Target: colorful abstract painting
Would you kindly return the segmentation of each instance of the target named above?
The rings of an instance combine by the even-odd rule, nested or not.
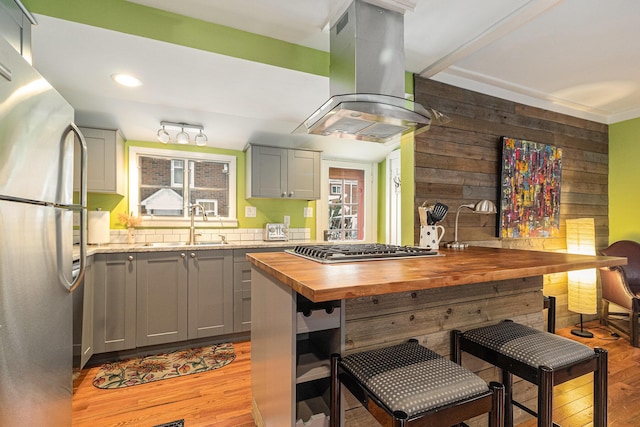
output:
[[[506,238],[550,237],[559,235],[560,221],[560,196],[562,161],[562,150],[553,146],[514,138],[502,137],[503,151],[501,182],[501,194],[499,224],[499,237]]]

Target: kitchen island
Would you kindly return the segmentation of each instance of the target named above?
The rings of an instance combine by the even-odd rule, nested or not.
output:
[[[449,355],[449,334],[452,329],[468,329],[508,319],[542,329],[544,325],[543,313],[542,275],[567,271],[627,264],[624,258],[586,256],[558,253],[471,247],[465,250],[441,250],[439,256],[330,264],[323,264],[283,252],[248,254],[247,258],[252,265],[252,412],[257,426],[324,425],[328,384],[328,357],[331,352],[349,353],[398,343],[412,337],[444,356]],[[365,410],[346,404],[345,426],[372,425]],[[497,379],[494,369],[476,360],[465,359],[465,366],[469,366],[486,380]],[[535,398],[535,388],[521,381],[515,388],[515,397],[525,401]],[[482,426],[483,419],[473,421]]]

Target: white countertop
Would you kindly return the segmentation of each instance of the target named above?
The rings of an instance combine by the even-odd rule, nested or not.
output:
[[[92,255],[102,253],[119,253],[128,252],[132,253],[149,252],[160,252],[184,250],[212,250],[237,249],[276,248],[280,247],[285,248],[306,244],[333,244],[336,242],[299,241],[290,240],[288,241],[271,241],[233,242],[226,244],[206,244],[188,245],[184,243],[171,243],[151,244],[147,243],[121,244],[87,245],[87,255]],[[74,245],[73,252],[76,259],[79,255],[79,245]]]

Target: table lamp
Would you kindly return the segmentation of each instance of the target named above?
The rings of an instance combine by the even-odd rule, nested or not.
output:
[[[457,210],[456,215],[455,226],[454,241],[447,244],[448,247],[455,249],[465,249],[469,244],[458,242],[458,222],[460,211],[464,208],[471,209],[473,213],[484,214],[492,214],[497,213],[496,205],[492,201],[488,200],[482,200],[476,203],[474,203],[461,205]]]

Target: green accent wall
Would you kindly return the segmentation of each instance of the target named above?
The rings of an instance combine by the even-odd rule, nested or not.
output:
[[[290,215],[290,224],[291,228],[309,228],[311,232],[311,239],[315,239],[315,227],[316,201],[299,200],[263,199],[245,199],[246,187],[245,152],[205,147],[170,145],[172,150],[191,152],[203,152],[235,156],[237,160],[237,210],[238,228],[263,228],[265,223],[273,222],[280,223],[284,221],[284,215]],[[129,201],[128,196],[94,193],[89,193],[87,206],[89,210],[99,209],[111,211],[111,229],[123,229],[126,227],[118,221],[117,214],[128,211]],[[128,177],[129,148],[133,146],[157,148],[167,147],[159,143],[138,141],[126,141],[125,146],[125,172]],[[246,218],[245,213],[245,206],[255,206],[257,213],[255,218]],[[313,211],[313,216],[305,219],[303,215],[305,207],[311,207]]]
[[[329,54],[326,52],[204,21],[121,0],[23,0],[24,4],[30,12],[139,36],[271,65],[323,76],[329,76]]]
[[[609,205],[609,243],[625,239],[640,242],[640,198],[638,194],[637,186],[640,181],[640,170],[638,166],[640,159],[640,118],[638,118],[609,125],[609,179],[608,185]]]
[[[93,26],[220,54],[317,75],[329,77],[329,53],[221,25],[183,16],[123,0],[22,0],[30,12]],[[282,222],[284,214],[291,216],[291,228],[311,228],[311,239],[315,238],[316,201],[281,200],[277,199],[245,199],[244,152],[233,152],[238,158],[237,209],[238,225],[242,228],[259,228],[268,222]],[[88,209],[101,208],[112,212],[111,218],[112,228],[124,228],[117,220],[116,213],[128,211],[128,197],[91,193],[88,197]],[[413,244],[413,186],[404,186],[402,197],[403,220],[402,227],[402,244]],[[378,186],[378,240],[385,238],[385,199],[384,178],[386,174],[385,161],[378,165],[380,174]],[[413,182],[413,136],[402,138],[402,182]],[[405,72],[405,93],[414,94],[414,74]],[[155,142],[127,141],[126,145],[127,151],[129,146],[159,146]],[[245,207],[251,205],[257,208],[257,218],[245,218]],[[303,207],[313,207],[313,218],[303,218]],[[202,151],[228,154],[228,150],[206,149]],[[185,150],[200,150],[200,148],[185,147]]]

